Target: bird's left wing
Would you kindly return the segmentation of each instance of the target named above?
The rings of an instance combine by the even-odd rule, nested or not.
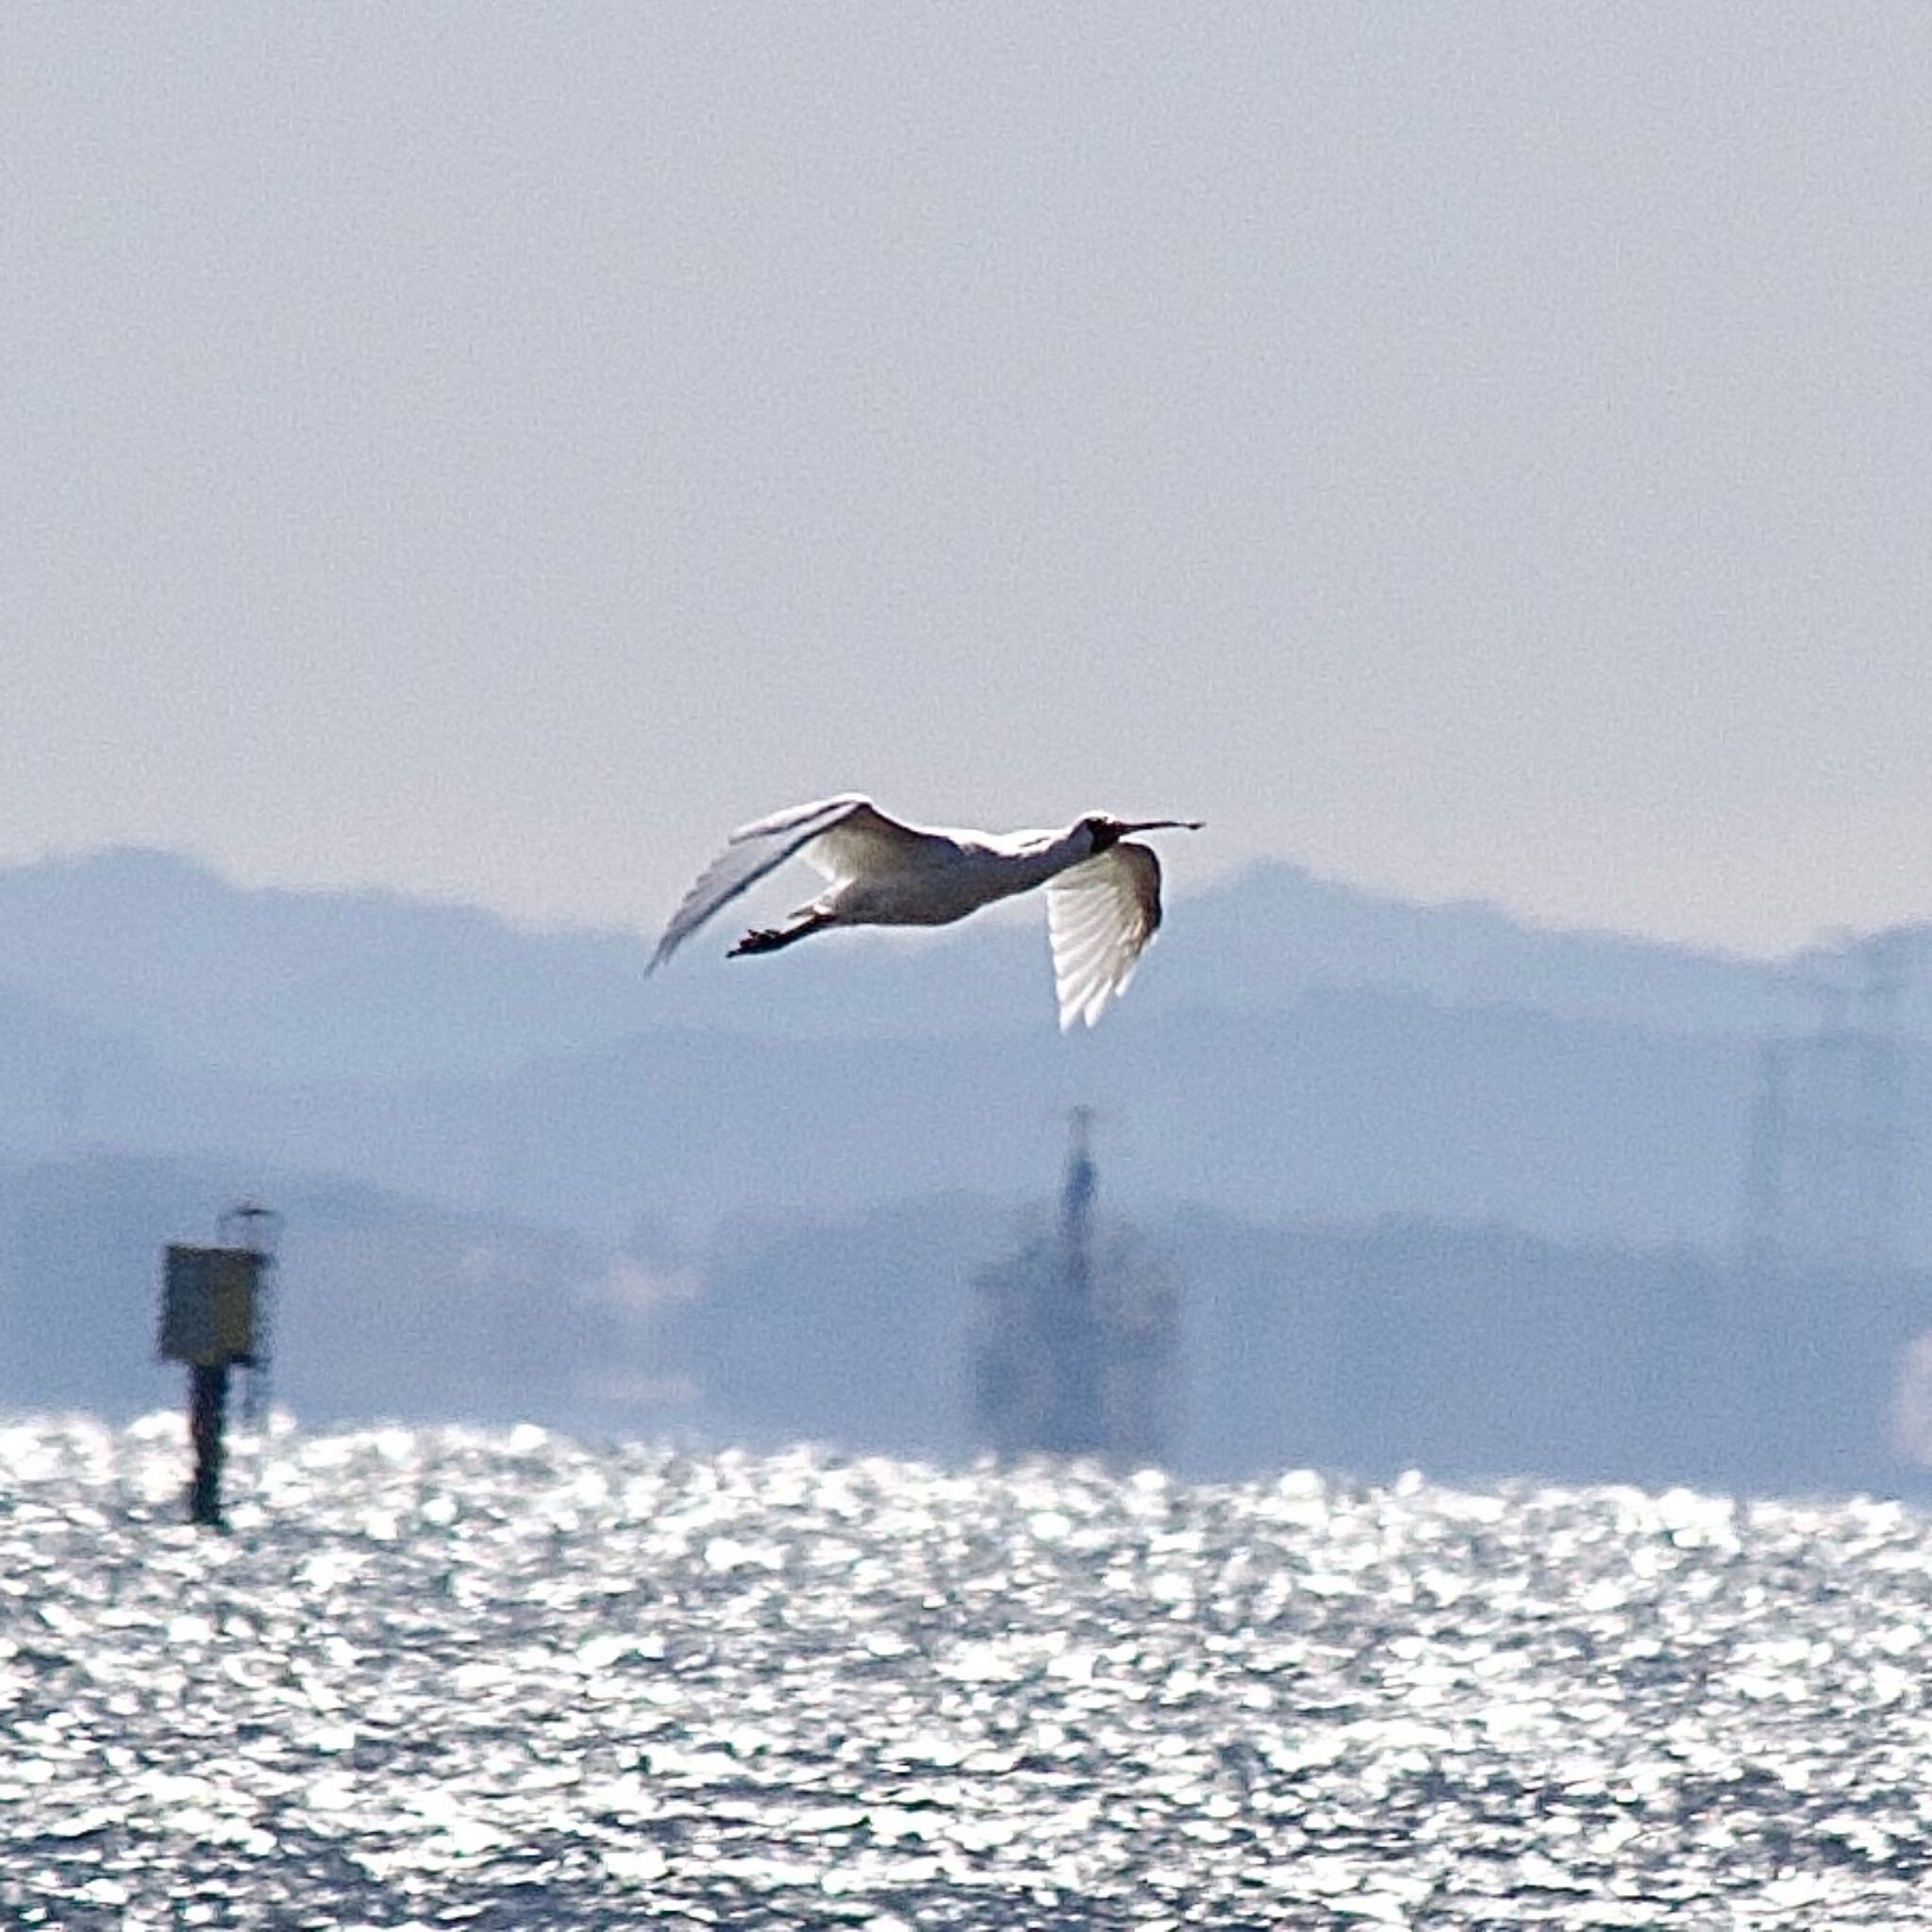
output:
[[[654,970],[711,916],[807,845],[847,822],[862,816],[882,818],[862,795],[846,794],[787,809],[733,831],[725,849],[695,881],[666,925],[646,970]]]
[[[1151,848],[1125,841],[1058,875],[1048,885],[1048,917],[1061,1030],[1069,1029],[1078,1019],[1092,1026],[1111,998],[1126,991],[1140,956],[1160,924],[1160,867]]]
[[[868,873],[912,867],[958,850],[947,837],[903,824],[862,799],[854,808],[835,820],[808,844],[802,855],[829,880],[841,884]]]

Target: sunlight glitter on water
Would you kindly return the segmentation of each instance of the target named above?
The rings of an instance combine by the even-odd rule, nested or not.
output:
[[[1896,1504],[1756,1502],[1614,1489],[1361,1487],[1307,1474],[1214,1489],[1054,1466],[950,1473],[884,1460],[587,1446],[537,1428],[280,1432],[237,1445],[227,1537],[179,1523],[185,1444],[173,1416],[116,1431],[82,1419],[27,1419],[0,1429],[0,1907],[18,1924],[175,1926],[1041,1925],[1689,1926],[1932,1924],[1920,1897],[1932,1850],[1932,1714],[1921,1681],[1932,1624],[1932,1525]]]

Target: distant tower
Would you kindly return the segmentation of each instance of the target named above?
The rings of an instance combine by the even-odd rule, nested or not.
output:
[[[1091,1108],[1080,1106],[1072,1110],[1070,1143],[1060,1203],[1058,1292],[1044,1297],[1034,1310],[1044,1372],[1038,1447],[1050,1453],[1078,1455],[1100,1453],[1106,1439],[1102,1362],[1104,1341],[1096,1301],[1092,1247],[1092,1212],[1098,1179],[1091,1152]]]
[[[1901,1191],[1905,1161],[1907,1058],[1899,1013],[1911,978],[1916,934],[1901,927],[1877,934],[1836,955],[1812,956],[1808,968],[1787,975],[1786,988],[1813,1001],[1818,1017],[1807,1031],[1773,1031],[1760,1047],[1758,1091],[1753,1107],[1745,1208],[1745,1259],[1761,1268],[1882,1270],[1898,1262]]]
[[[974,1423],[979,1441],[1001,1454],[1097,1455],[1121,1467],[1159,1463],[1166,1456],[1178,1356],[1178,1291],[1172,1271],[1143,1254],[1129,1229],[1096,1225],[1097,1174],[1091,1149],[1091,1108],[1074,1108],[1057,1225],[977,1277],[978,1321],[973,1361]]]

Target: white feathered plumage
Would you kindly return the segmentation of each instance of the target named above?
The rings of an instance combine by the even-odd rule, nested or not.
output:
[[[1154,851],[1127,835],[1164,828],[1198,828],[1198,821],[1126,822],[1093,812],[1062,830],[993,834],[969,829],[918,827],[894,820],[859,794],[844,794],[775,813],[732,832],[724,850],[697,879],[665,926],[650,964],[655,969],[717,911],[794,855],[802,855],[826,876],[829,888],[778,928],[753,930],[731,949],[731,957],[777,950],[815,932],[838,925],[933,925],[950,923],[999,899],[1045,884],[1060,1024],[1091,1024],[1130,981],[1138,959],[1160,924],[1160,867]]]

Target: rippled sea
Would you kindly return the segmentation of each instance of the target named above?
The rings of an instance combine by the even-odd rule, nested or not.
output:
[[[898,1462],[585,1445],[535,1428],[273,1432],[236,1445],[225,1536],[179,1521],[186,1452],[176,1417],[118,1429],[66,1418],[0,1425],[0,1915],[8,1925],[146,1927],[1334,1927],[1932,1925],[1932,1522],[1895,1504],[1751,1502],[1618,1489],[1361,1487],[1307,1474],[1220,1488],[1056,1467],[948,1473]]]

